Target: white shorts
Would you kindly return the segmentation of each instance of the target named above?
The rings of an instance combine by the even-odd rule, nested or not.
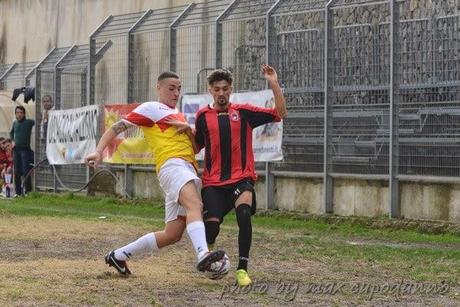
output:
[[[179,158],[174,158],[166,161],[159,170],[158,177],[160,185],[165,194],[165,222],[167,223],[180,217],[186,217],[186,209],[178,203],[179,194],[183,186],[190,181],[194,181],[199,196],[200,195],[201,187],[201,181],[197,175],[195,168],[191,163]]]

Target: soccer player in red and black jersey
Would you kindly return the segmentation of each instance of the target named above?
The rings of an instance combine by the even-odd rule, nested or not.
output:
[[[235,208],[236,215],[239,228],[238,242],[239,250],[239,261],[236,276],[239,285],[244,287],[252,283],[247,272],[247,268],[252,237],[251,215],[255,213],[256,206],[254,184],[256,179],[252,141],[252,129],[267,123],[281,121],[286,115],[285,99],[279,84],[276,71],[272,67],[263,64],[261,70],[274,94],[275,109],[257,107],[250,104],[233,104],[229,101],[232,90],[232,76],[230,72],[221,69],[213,71],[208,77],[209,93],[213,96],[214,103],[199,110],[196,116],[196,141],[198,146],[205,149],[204,171],[202,177],[203,186],[202,195],[204,206],[203,210],[206,232],[206,238],[209,245],[213,247],[225,215]]]

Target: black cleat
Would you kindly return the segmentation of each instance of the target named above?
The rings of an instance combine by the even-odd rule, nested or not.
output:
[[[197,267],[198,271],[204,272],[205,271],[209,268],[211,264],[222,259],[226,253],[222,250],[218,250],[216,251],[211,251],[209,252],[198,262]]]
[[[131,272],[128,268],[126,261],[117,260],[115,257],[115,255],[114,251],[112,251],[105,255],[105,263],[113,267],[121,274],[125,276],[129,275],[132,273]]]

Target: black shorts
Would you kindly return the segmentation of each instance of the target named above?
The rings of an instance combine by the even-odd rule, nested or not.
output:
[[[211,186],[203,188],[201,192],[204,206],[203,212],[204,220],[213,217],[218,218],[221,223],[223,222],[223,218],[235,207],[235,202],[242,193],[246,191],[251,191],[252,193],[251,215],[254,215],[256,211],[256,198],[253,181],[249,179],[245,179],[233,184],[222,186]]]

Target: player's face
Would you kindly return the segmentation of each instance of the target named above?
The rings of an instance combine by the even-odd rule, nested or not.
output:
[[[161,80],[157,85],[158,97],[159,101],[173,107],[178,103],[180,97],[181,89],[181,82],[179,79],[171,78],[166,78],[168,79]]]
[[[213,98],[215,107],[223,108],[227,106],[229,102],[231,93],[232,91],[232,87],[231,85],[228,81],[224,80],[220,80],[222,81],[217,81],[213,83],[213,84],[209,86],[209,92]]]

